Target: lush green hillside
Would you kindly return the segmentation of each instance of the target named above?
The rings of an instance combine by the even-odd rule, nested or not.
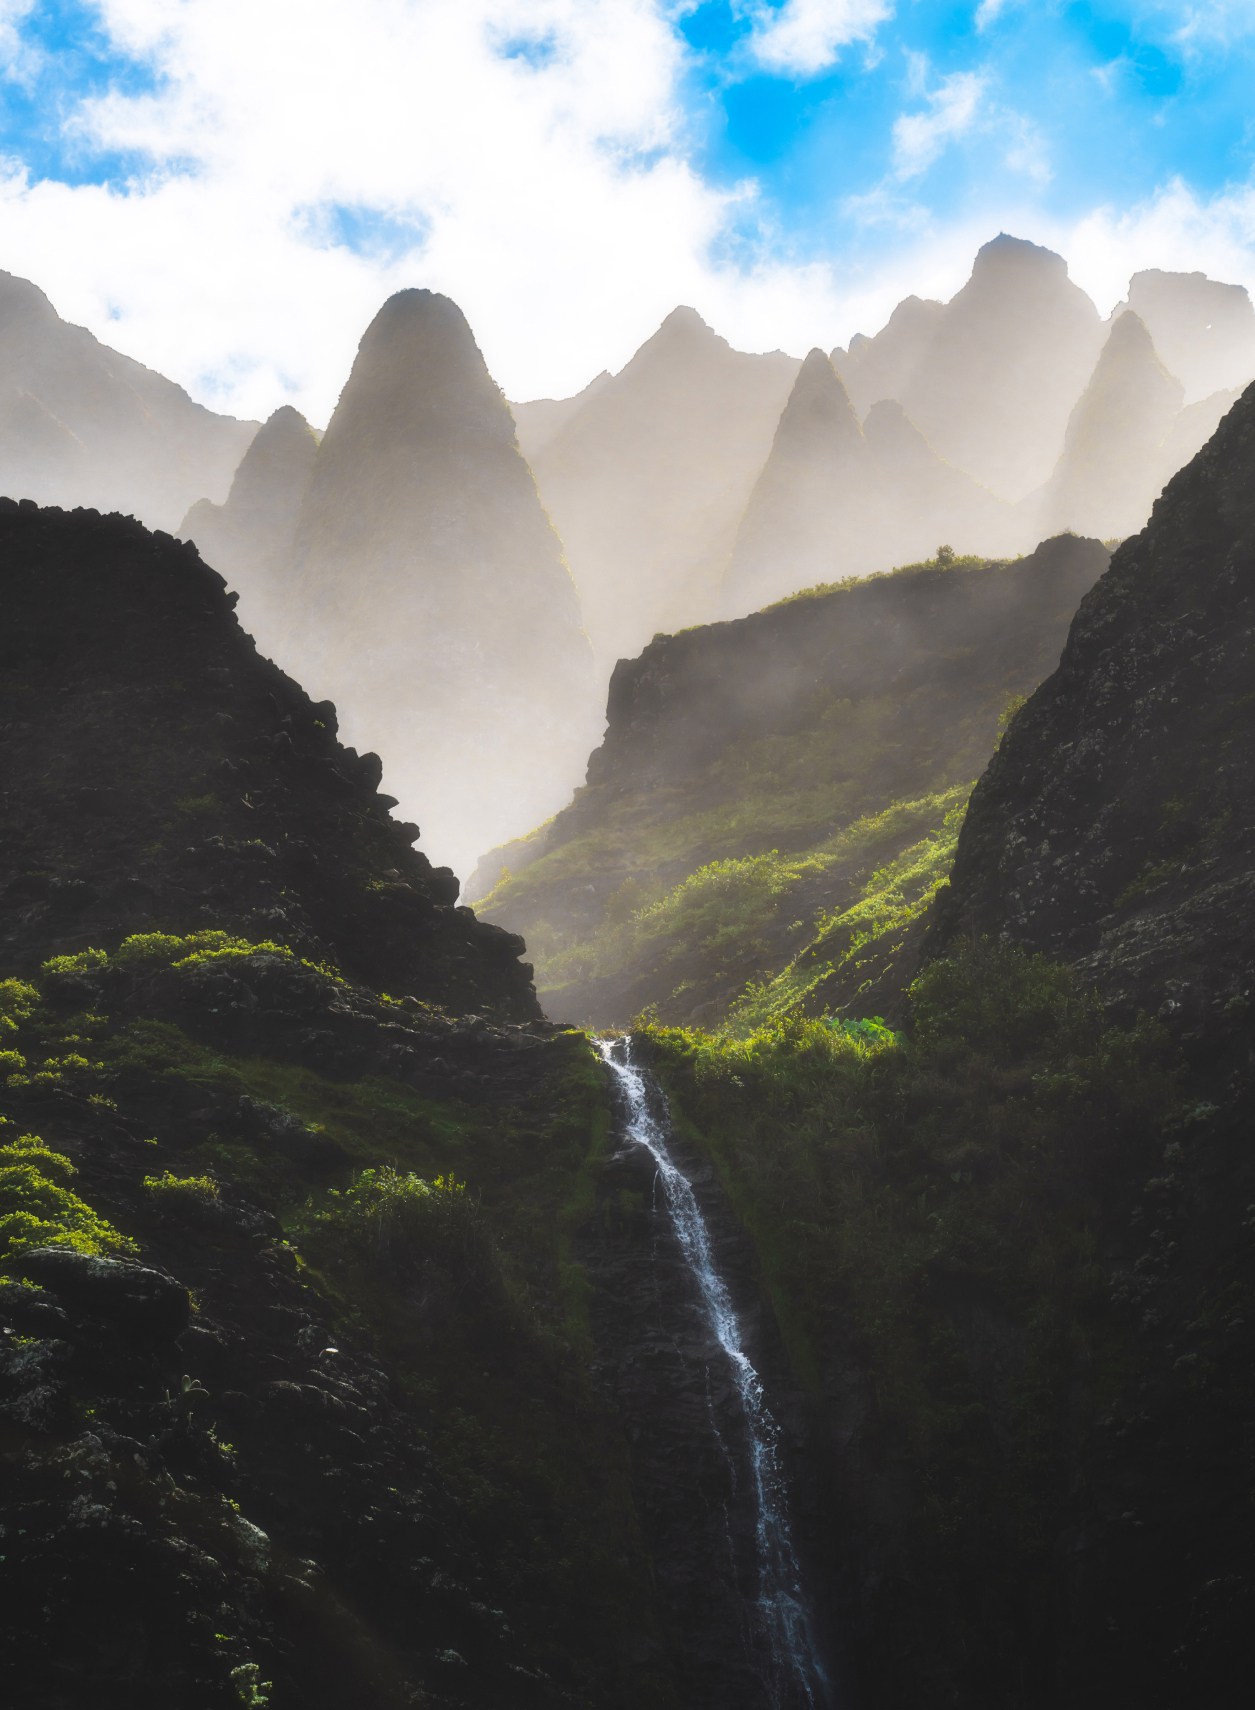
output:
[[[623,1024],[638,1012],[715,1026],[800,1003],[860,1013],[888,1005],[902,984],[894,968],[918,937],[917,922],[945,869],[961,804],[988,759],[1008,712],[1053,668],[1075,606],[1108,561],[1100,545],[1065,536],[1012,563],[943,559],[807,593],[745,620],[658,638],[637,661],[621,663],[612,686],[607,734],[572,805],[529,839],[499,851],[481,870],[479,884],[494,882],[479,912],[525,936],[548,1013],[598,1024]]]
[[[0,1623],[12,1702],[35,1706],[319,1708],[673,1703],[619,1424],[591,1380],[587,1286],[571,1255],[610,1130],[604,1087],[586,1039],[540,1023],[518,942],[454,906],[453,875],[430,867],[378,792],[378,761],[339,746],[332,707],[312,704],[238,629],[222,581],[188,549],[123,520],[0,505],[5,628],[0,638],[0,765],[8,794],[0,839],[0,1467],[7,1503]]]

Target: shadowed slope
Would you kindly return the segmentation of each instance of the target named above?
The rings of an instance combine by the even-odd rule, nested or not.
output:
[[[328,703],[313,704],[299,687],[259,655],[236,621],[222,580],[188,547],[122,519],[0,505],[0,562],[6,620],[0,643],[0,750],[10,809],[0,825],[0,952],[7,967],[23,972],[49,955],[114,941],[131,932],[222,929],[274,940],[393,992],[526,1018],[535,1013],[528,972],[516,959],[524,946],[454,907],[458,881],[410,847],[417,830],[389,818],[392,797],[379,796],[380,762],[337,743],[335,711]]]

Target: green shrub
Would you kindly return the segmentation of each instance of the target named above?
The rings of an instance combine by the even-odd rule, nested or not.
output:
[[[143,1178],[143,1188],[160,1203],[176,1208],[200,1208],[218,1201],[220,1194],[218,1180],[208,1175],[178,1177],[168,1170],[159,1176],[147,1176]]]
[[[102,1218],[66,1185],[77,1172],[67,1158],[51,1149],[37,1135],[25,1134],[0,1146],[0,1270],[28,1248],[47,1245],[66,1246],[87,1254],[136,1252],[135,1243]]]

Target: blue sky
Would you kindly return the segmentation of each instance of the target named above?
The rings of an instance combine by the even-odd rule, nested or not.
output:
[[[512,396],[572,390],[603,365],[618,366],[676,301],[688,301],[744,348],[804,348],[874,330],[906,291],[947,296],[962,283],[977,245],[1004,227],[1058,248],[1106,313],[1136,266],[1196,267],[1255,284],[1255,0],[426,0],[0,0],[0,265],[37,280],[63,312],[222,405],[260,414],[288,398],[325,418],[361,329],[388,290],[415,282],[450,291],[466,309],[495,371]]]

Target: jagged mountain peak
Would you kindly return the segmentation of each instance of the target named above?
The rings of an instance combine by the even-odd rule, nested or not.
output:
[[[1127,353],[1143,355],[1154,351],[1153,340],[1144,320],[1133,310],[1127,309],[1113,317],[1111,328],[1099,362]]]
[[[38,286],[22,277],[0,270],[0,329],[20,320],[40,320],[54,323],[58,318],[55,308],[48,297]]]
[[[317,444],[313,431],[303,415],[291,405],[285,405],[276,410],[261,427],[244,456],[233,480],[228,502],[233,508],[271,502],[276,480],[299,470],[301,481],[306,480],[316,454]]]
[[[808,438],[818,431],[837,443],[852,446],[862,440],[862,432],[846,388],[825,351],[813,347],[804,360],[782,414],[776,437],[776,448],[783,448],[802,435]]]
[[[514,422],[460,307],[448,297],[428,289],[410,288],[394,294],[384,303],[362,336],[356,357],[325,436],[319,463],[334,466],[346,434],[360,445],[369,442],[394,463],[438,436],[443,444],[449,436],[514,445]]]
[[[630,374],[683,360],[732,354],[732,346],[710,326],[694,308],[682,304],[670,312],[651,336],[637,351],[621,373]]]
[[[1036,275],[1066,280],[1069,276],[1066,259],[1044,246],[1003,232],[979,248],[974,261],[972,279],[1006,278],[1009,274]]]

